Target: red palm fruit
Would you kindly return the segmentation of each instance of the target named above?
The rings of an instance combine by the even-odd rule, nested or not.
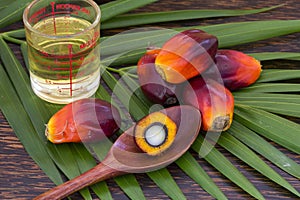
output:
[[[175,96],[176,85],[172,85],[164,81],[161,77],[157,72],[155,68],[155,60],[157,56],[160,51],[159,49],[155,49],[157,50],[152,50],[147,52],[146,54],[141,57],[138,63],[137,72],[142,91],[149,100],[155,103],[161,104],[164,105],[171,105],[177,103],[176,94]]]
[[[215,58],[216,65],[223,80],[225,86],[230,90],[236,90],[241,88],[246,87],[254,83],[259,77],[262,71],[260,62],[254,58],[241,52],[233,50],[219,50],[216,55]]]
[[[189,79],[198,75],[207,69],[210,65],[214,64],[213,59],[217,51],[218,45],[218,40],[216,37],[205,32],[197,29],[191,29],[177,34],[171,38],[164,44],[155,61],[156,69],[165,81],[176,84],[181,83]]]
[[[212,79],[205,79],[205,80],[201,77],[195,77],[189,81],[184,90],[183,95],[183,102],[186,104],[191,105],[199,109],[201,113],[202,117],[202,129],[205,131],[212,131],[219,132],[227,130],[230,126],[232,122],[233,118],[234,104],[234,100],[233,96],[230,91],[223,86],[223,85]]]
[[[46,129],[45,133],[49,141],[53,143],[83,142],[89,142],[98,141],[106,137],[110,136],[119,129],[120,121],[121,123],[120,115],[117,109],[107,102],[99,99],[94,99],[90,98],[88,99],[82,99],[68,104],[61,109],[52,116],[49,121]]]

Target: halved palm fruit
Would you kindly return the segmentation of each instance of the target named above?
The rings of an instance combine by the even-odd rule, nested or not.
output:
[[[136,125],[134,130],[135,138],[136,143],[141,150],[148,154],[153,156],[161,153],[170,147],[174,140],[177,132],[177,124],[170,118],[165,114],[161,112],[155,112],[148,115],[139,121]]]

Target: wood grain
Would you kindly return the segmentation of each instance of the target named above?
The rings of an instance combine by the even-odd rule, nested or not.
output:
[[[28,155],[10,127],[2,113],[0,111],[0,199],[13,199],[17,200],[26,199],[30,199],[55,186],[45,175]],[[300,19],[300,2],[297,0],[272,0],[268,1],[264,0],[219,0],[215,1],[207,0],[189,0],[185,1],[179,0],[160,0],[160,1],[148,6],[136,10],[135,12],[140,12],[163,11],[181,9],[239,9],[260,8],[285,3],[285,5],[269,12],[245,16],[186,21],[156,24],[156,26],[167,27],[177,27],[195,25],[203,25],[254,20],[283,19]],[[260,190],[266,199],[297,199],[295,196],[268,180],[223,149],[217,146],[217,147],[242,173],[246,175],[251,182]],[[296,33],[287,36],[283,36],[243,45],[235,46],[234,49],[249,52],[276,51],[283,51],[300,52],[300,33]],[[251,197],[228,180],[205,161],[192,152],[199,163],[208,173],[229,199],[251,199]],[[188,199],[214,199],[208,194],[192,180],[179,169],[174,163],[167,167]],[[147,199],[170,199],[144,174],[137,174],[136,176],[144,192]],[[263,62],[263,68],[283,68],[281,67],[299,68],[299,62],[283,61]],[[114,199],[129,199],[112,179],[107,181]],[[300,192],[300,182],[297,178],[292,177],[266,161],[275,170],[285,178]],[[274,144],[287,155],[300,164],[300,156]],[[0,32],[21,27],[23,23],[19,22],[15,24],[0,30]],[[11,45],[18,58],[21,60],[21,55],[19,50],[16,45]],[[105,31],[102,35],[107,35],[121,31],[115,30],[113,31]],[[79,195],[75,194],[73,199],[80,199]],[[99,2],[108,2],[107,0]]]

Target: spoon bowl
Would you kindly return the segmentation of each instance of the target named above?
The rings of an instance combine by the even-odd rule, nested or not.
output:
[[[165,114],[177,124],[177,131],[176,136],[171,146],[159,155],[151,156],[141,150],[136,144],[134,136],[134,126],[125,131],[115,142],[108,153],[105,159],[95,167],[79,176],[58,186],[35,198],[36,199],[61,199],[85,187],[95,183],[101,181],[117,176],[128,173],[142,173],[152,171],[163,168],[176,160],[186,152],[195,140],[200,130],[201,122],[201,116],[200,111],[191,106],[185,105],[171,107],[158,111]]]

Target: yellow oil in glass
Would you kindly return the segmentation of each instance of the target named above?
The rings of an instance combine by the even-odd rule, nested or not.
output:
[[[42,98],[54,103],[68,103],[78,99],[88,97],[95,93],[99,85],[100,79],[100,71],[99,66],[100,62],[99,47],[99,39],[100,35],[98,29],[88,29],[91,25],[91,23],[83,19],[67,16],[56,16],[55,18],[49,17],[38,22],[32,27],[39,33],[31,32],[26,35],[28,43],[28,53],[32,88],[36,94]]]

